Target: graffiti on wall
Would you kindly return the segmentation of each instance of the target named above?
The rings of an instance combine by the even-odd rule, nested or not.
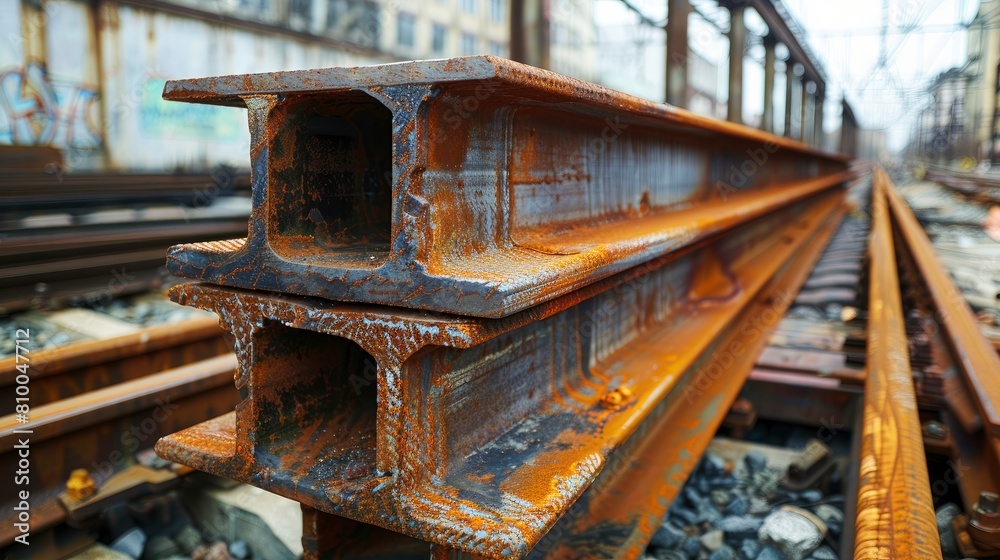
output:
[[[32,63],[26,66],[0,71],[0,144],[35,145],[89,149],[100,147],[103,142],[99,117],[99,94],[95,88],[82,84],[51,80],[43,65]]]
[[[140,123],[143,134],[149,137],[166,138],[211,138],[217,140],[235,140],[246,134],[246,114],[232,108],[200,104],[174,102],[162,100],[162,94],[166,82],[160,78],[146,81],[143,85],[140,109]]]

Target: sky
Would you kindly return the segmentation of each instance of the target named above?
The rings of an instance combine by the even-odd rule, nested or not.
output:
[[[965,25],[975,16],[980,2],[976,0],[783,0],[786,7],[803,31],[811,51],[819,58],[827,76],[826,130],[834,130],[840,121],[839,98],[846,96],[863,128],[887,130],[891,150],[904,148],[918,110],[931,102],[925,88],[937,74],[965,63],[967,53]],[[602,63],[602,78],[611,86],[657,101],[663,101],[664,34],[648,25],[637,24],[639,17],[620,0],[596,0],[595,9]],[[720,30],[728,29],[728,12],[718,7],[714,0],[691,0],[697,12],[689,18],[689,38],[693,50],[718,65],[718,95],[721,100],[727,96],[728,42]],[[763,110],[763,47],[758,43],[767,26],[749,9],[746,23],[753,43],[744,65],[744,111],[749,122]],[[629,0],[630,4],[656,23],[665,21],[666,0]],[[784,81],[780,67],[776,80],[776,115],[783,116]],[[887,23],[884,65],[881,32],[884,19]]]

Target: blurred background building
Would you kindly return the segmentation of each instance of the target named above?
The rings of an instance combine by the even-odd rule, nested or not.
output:
[[[997,76],[1000,65],[1000,0],[985,0],[980,3],[978,13],[968,26],[968,56],[966,64],[941,73],[926,86],[928,101],[923,107],[915,124],[907,155],[941,163],[962,159],[968,162],[987,161],[995,165],[1000,163],[1000,112],[997,107],[1000,96],[1000,81]]]
[[[997,99],[1000,94],[1000,79],[997,74],[1000,63],[1000,0],[984,0],[981,4],[978,14],[969,27],[968,46],[968,64],[965,70],[966,77],[965,128],[971,137],[971,144],[965,147],[968,154],[976,159],[992,159],[993,163],[1000,163],[1000,142],[998,142],[998,129],[1000,118]]]
[[[111,0],[0,0],[0,145],[45,146],[62,151],[62,169],[151,171],[204,170],[220,164],[246,168],[249,140],[244,113],[233,109],[162,101],[161,92],[168,79],[378,63],[482,54],[518,59],[658,102],[666,99],[667,2],[659,0],[493,0]],[[921,95],[907,146],[910,154],[937,160],[998,160],[998,68],[1000,64],[1000,0],[984,0],[974,19],[960,24],[969,37],[967,62],[913,89]],[[744,34],[741,92],[745,99],[737,122],[812,141],[827,149],[844,149],[841,100],[847,95],[817,90],[823,74],[804,76],[802,63],[787,64],[789,52],[784,42],[768,48],[765,40],[773,23],[750,8],[740,12]],[[686,2],[688,23],[683,94],[674,103],[694,112],[721,119],[730,118],[731,7],[726,2]],[[867,154],[888,153],[877,118],[905,104],[896,102],[871,112],[861,103],[871,133],[864,135]],[[757,7],[787,23],[789,36],[805,50],[797,58],[813,60],[805,37],[781,1],[769,0]],[[533,41],[544,35],[545,49],[536,49],[537,62],[513,51],[512,29]],[[763,92],[768,59],[772,64],[770,113],[765,117]],[[514,6],[522,6],[521,23],[512,21]],[[890,87],[877,81],[868,90]]]
[[[249,142],[245,114],[238,110],[200,105],[165,102],[160,98],[166,79],[381,63],[393,61],[484,54],[509,57],[510,0],[222,0],[206,2],[191,0],[85,2],[74,0],[0,0],[0,145],[49,146],[62,150],[65,168],[139,170],[205,169],[220,164],[246,167]],[[596,78],[596,33],[591,0],[557,0],[551,8],[551,68],[589,81]]]

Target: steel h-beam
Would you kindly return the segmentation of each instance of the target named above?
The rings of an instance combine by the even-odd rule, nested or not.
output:
[[[550,68],[550,23],[549,19],[548,0],[511,0],[510,17],[510,55],[512,60],[540,68]]]
[[[841,99],[842,116],[842,120],[840,144],[839,152],[852,156],[857,156],[856,150],[857,148],[857,121],[852,109],[845,99]]]
[[[823,126],[825,103],[825,92],[818,87],[814,97],[814,105],[815,107],[813,123],[814,139],[813,144],[819,148],[823,149],[825,141]]]
[[[718,204],[717,216],[729,215],[722,207],[779,190],[787,197],[797,182],[836,180],[831,171],[843,168],[841,159],[753,129],[720,122],[494,57],[466,58],[348,69],[343,68],[169,82],[165,98],[250,108],[254,204],[249,237],[240,240],[179,246],[168,254],[168,267],[175,275],[229,286],[480,316],[504,317],[661,255],[691,241],[692,230],[679,228],[691,202],[706,208]]]
[[[808,91],[808,83],[803,76],[800,86],[801,99],[800,108],[800,121],[798,138],[803,142],[808,143],[809,141],[808,130],[809,107],[810,95]]]
[[[1000,63],[998,63],[996,70],[996,81],[993,93],[993,107],[994,107],[990,130],[989,153],[988,158],[993,165],[1000,164],[1000,133]]]
[[[825,83],[825,77],[791,30],[784,18],[775,7],[777,0],[745,0],[746,4],[757,12],[767,25],[769,32],[774,35],[777,41],[785,45],[788,49],[790,58],[803,65],[803,79],[807,81],[813,81],[818,84]]]

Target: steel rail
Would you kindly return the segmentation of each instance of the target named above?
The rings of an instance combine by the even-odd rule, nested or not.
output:
[[[28,354],[30,369],[30,403],[34,407],[99,389],[108,386],[199,361],[230,352],[231,348],[215,318],[198,318],[176,323],[150,326],[132,334],[105,339],[85,341],[49,350],[41,350]],[[15,357],[0,359],[0,398],[5,402],[15,402],[16,377],[21,373],[17,368],[19,364]]]
[[[874,175],[872,210],[872,228],[869,241],[870,282],[868,316],[867,378],[865,384],[861,449],[854,554],[855,559],[898,558],[942,558],[924,450],[924,445],[910,365],[888,203],[889,179],[883,170],[877,169]]]
[[[648,419],[664,412],[664,398],[676,399],[689,387],[682,379],[795,251],[815,235],[842,204],[843,191],[816,196],[693,247],[503,319],[479,319],[282,296],[204,285],[179,285],[170,293],[177,301],[217,311],[236,337],[240,368],[236,383],[244,399],[236,412],[160,440],[155,448],[162,457],[296,499],[310,507],[387,528],[441,547],[492,557],[523,557],[594,480],[611,455]]]
[[[18,256],[21,263],[27,258],[37,260],[40,255],[78,255],[83,251],[93,253],[123,246],[145,245],[168,246],[182,239],[195,240],[237,235],[245,228],[246,216],[242,218],[203,218],[184,221],[152,223],[132,223],[114,226],[80,227],[62,227],[42,232],[22,230],[16,234],[8,234],[0,250],[0,259]]]
[[[26,424],[16,414],[0,417],[0,467],[11,473],[17,472],[20,451],[14,447],[22,440],[30,440],[29,473],[30,482],[27,489],[31,497],[31,532],[38,532],[64,521],[67,512],[57,501],[72,470],[86,467],[99,482],[133,462],[132,454],[150,445],[159,437],[213,417],[236,404],[236,397],[227,386],[233,377],[237,361],[231,353],[31,408]],[[16,535],[14,502],[0,502],[0,546],[12,543]],[[16,500],[14,495],[3,499]]]
[[[929,294],[947,342],[970,390],[986,429],[993,438],[1000,436],[1000,376],[1000,357],[980,331],[974,315],[965,299],[955,285],[936,255],[929,239],[905,201],[890,182],[886,182],[885,194],[893,221],[899,232],[899,238],[914,261]]]
[[[249,185],[249,178],[245,173],[217,172],[201,174],[197,173],[171,174],[69,173],[64,174],[7,172],[0,177],[0,202],[3,212],[36,209],[57,209],[103,206],[130,206],[163,203],[185,204],[193,207],[204,204],[205,193],[211,193],[212,197],[234,192],[238,189],[246,189]],[[44,192],[44,196],[39,196],[39,191]]]
[[[0,418],[0,454],[12,452],[16,440],[15,429],[31,430],[34,441],[41,441],[68,434],[113,417],[126,414],[156,405],[158,400],[184,397],[229,382],[236,367],[235,355],[226,354],[195,363],[107,387],[33,408],[28,423],[20,422],[14,413]]]
[[[739,125],[723,123],[520,64],[488,56],[364,67],[256,74],[168,82],[165,99],[249,107],[255,208],[246,240],[178,246],[168,255],[168,270],[179,276],[226,286],[485,317],[505,317],[553,299],[825,189],[833,188],[851,177],[843,157]]]
[[[936,182],[975,202],[983,204],[1000,204],[1000,177],[981,176],[970,173],[959,173],[947,170],[928,170],[925,179]]]
[[[106,298],[110,290],[117,296],[150,289],[163,280],[163,254],[171,245],[181,241],[195,241],[215,238],[219,235],[235,235],[244,231],[246,220],[227,215],[213,218],[200,216],[190,221],[177,220],[146,225],[149,232],[132,224],[77,226],[47,228],[43,231],[24,230],[8,235],[0,246],[0,312],[9,313],[29,308],[36,297],[42,298],[47,306],[57,307],[66,302],[94,297]],[[38,286],[43,285],[46,289],[39,293]]]
[[[109,295],[122,296],[161,288],[164,280],[162,262],[153,267],[151,262],[144,267],[135,266],[135,263],[128,263],[123,270],[98,269],[85,272],[81,271],[72,275],[62,274],[52,277],[37,277],[33,283],[22,283],[0,289],[0,312],[8,314],[29,309],[38,305],[48,308],[57,309],[81,302],[99,302],[107,299]]]

